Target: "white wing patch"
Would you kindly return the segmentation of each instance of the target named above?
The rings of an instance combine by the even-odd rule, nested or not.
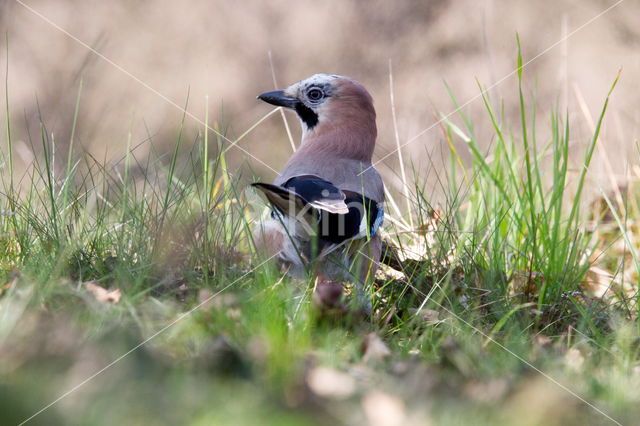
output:
[[[312,207],[332,213],[341,214],[346,214],[350,212],[344,200],[326,200],[317,200],[313,202],[309,203]]]

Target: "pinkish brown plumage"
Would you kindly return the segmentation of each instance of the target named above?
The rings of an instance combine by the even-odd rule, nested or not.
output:
[[[376,115],[371,97],[364,87],[355,81],[347,78],[342,78],[335,81],[336,92],[318,109],[319,124],[304,133],[301,150],[293,156],[290,162],[295,162],[298,157],[323,155],[370,163],[372,158],[377,134],[376,121]]]
[[[360,289],[374,277],[380,257],[381,241],[378,233],[383,217],[384,186],[380,176],[371,164],[377,133],[375,111],[372,98],[363,86],[352,78],[323,74],[317,74],[291,86],[283,91],[275,91],[262,94],[258,98],[272,104],[293,109],[300,119],[303,130],[301,146],[291,157],[273,184],[254,184],[264,193],[274,209],[271,219],[262,224],[259,237],[268,253],[277,255],[279,264],[295,276],[305,275],[305,271],[315,274],[321,282],[355,281],[358,289],[358,303],[370,309],[370,302]],[[313,241],[317,241],[319,253],[313,254]]]

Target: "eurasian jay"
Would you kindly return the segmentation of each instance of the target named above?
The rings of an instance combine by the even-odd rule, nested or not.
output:
[[[271,218],[263,223],[258,233],[258,245],[276,257],[278,265],[293,276],[302,277],[309,271],[316,276],[316,291],[322,291],[322,286],[335,286],[345,281],[355,282],[358,305],[370,311],[372,302],[363,292],[363,286],[375,276],[381,253],[380,227],[383,221],[384,186],[380,176],[371,163],[377,135],[376,118],[372,97],[360,83],[348,77],[324,74],[316,74],[285,89],[263,93],[257,98],[271,104],[292,109],[297,113],[302,125],[302,142],[273,184],[257,183],[252,185],[264,194],[272,208]]]

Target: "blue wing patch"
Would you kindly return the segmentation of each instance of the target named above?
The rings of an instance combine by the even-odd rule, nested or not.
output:
[[[384,210],[382,206],[377,204],[376,208],[377,210],[377,214],[370,229],[371,235],[375,235],[378,230],[382,225],[384,221]]]

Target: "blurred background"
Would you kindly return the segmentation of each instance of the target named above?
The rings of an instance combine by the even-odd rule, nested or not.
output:
[[[114,159],[124,154],[129,136],[138,154],[150,149],[169,150],[176,140],[185,105],[188,112],[203,121],[208,101],[210,124],[218,126],[231,139],[235,139],[272,109],[254,96],[274,87],[272,71],[280,88],[320,71],[351,76],[362,82],[374,96],[378,113],[379,140],[376,157],[380,159],[396,148],[390,96],[390,63],[392,68],[398,137],[402,144],[434,124],[438,116],[454,110],[444,82],[452,89],[461,104],[474,99],[466,108],[481,126],[490,124],[478,95],[478,81],[485,86],[500,83],[489,92],[495,107],[504,99],[505,114],[517,120],[515,83],[516,31],[520,35],[525,61],[538,57],[525,70],[526,91],[537,98],[542,143],[550,109],[569,110],[577,147],[591,136],[588,115],[597,116],[608,90],[619,69],[623,70],[606,123],[603,143],[616,174],[624,175],[627,161],[638,157],[634,142],[638,139],[640,119],[638,81],[640,77],[640,2],[624,1],[597,19],[597,15],[616,3],[611,0],[512,1],[468,0],[316,2],[256,1],[235,2],[194,0],[188,2],[116,0],[23,1],[33,12],[17,1],[0,1],[0,26],[3,38],[0,61],[7,70],[8,102],[18,162],[28,164],[32,156],[27,138],[39,140],[39,115],[62,153],[70,137],[75,107],[82,79],[75,145],[99,158]],[[273,114],[239,143],[277,171],[292,151],[280,114]],[[447,143],[436,125],[402,149],[419,170],[446,162]],[[273,178],[275,172],[234,148],[232,162],[249,165],[266,178]],[[390,187],[398,187],[397,156],[391,154],[380,168]],[[188,115],[185,120],[187,136],[203,130],[203,124]],[[297,142],[300,128],[293,114],[286,113]],[[591,173],[592,179],[604,170],[596,164]],[[89,51],[88,45],[104,56],[106,60]],[[0,120],[5,121],[6,111],[2,109]]]

